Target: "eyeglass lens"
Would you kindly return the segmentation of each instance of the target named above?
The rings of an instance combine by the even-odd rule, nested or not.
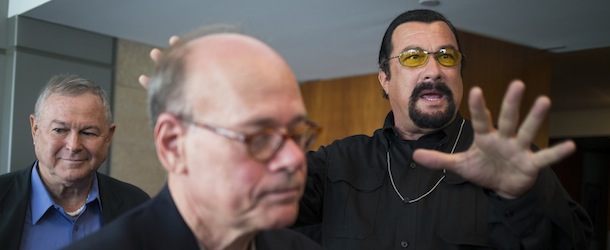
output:
[[[419,49],[411,49],[404,52],[400,54],[399,58],[399,62],[404,66],[409,67],[417,67],[425,64],[428,60],[429,54],[433,54],[434,58],[443,66],[449,67],[454,66],[460,63],[462,57],[461,53],[457,50],[446,48],[447,49],[442,49],[437,52],[429,52]]]
[[[319,130],[319,127],[313,123],[303,122],[286,134],[281,134],[277,131],[273,129],[267,129],[258,134],[251,137],[248,143],[250,148],[251,154],[257,159],[262,160],[266,160],[273,156],[282,146],[287,139],[290,138],[294,140],[301,149],[306,150],[311,144],[314,141]]]

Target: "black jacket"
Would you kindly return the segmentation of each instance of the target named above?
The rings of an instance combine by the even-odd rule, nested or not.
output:
[[[387,116],[384,127],[376,131],[373,136],[359,135],[339,140],[308,155],[308,181],[296,227],[321,243],[327,249],[406,249],[573,249],[585,249],[592,236],[592,223],[584,210],[570,198],[550,168],[541,171],[534,187],[522,197],[512,201],[501,199],[489,191],[466,181],[458,175],[448,172],[443,177],[443,170],[433,170],[417,164],[411,159],[415,148],[426,148],[449,152],[456,145],[455,152],[466,151],[472,143],[474,135],[470,121],[466,121],[459,139],[455,144],[462,120],[459,115],[448,127],[438,132],[424,136],[416,141],[404,141],[393,131],[394,118],[391,112]],[[430,194],[411,204],[403,202],[397,194],[413,199],[420,197],[431,190]],[[396,188],[392,186],[388,169],[388,154],[393,178]],[[437,188],[432,187],[442,178]]]
[[[65,248],[75,250],[86,249],[91,250],[98,249],[102,250],[111,249],[149,250],[164,249],[196,250],[200,249],[195,237],[179,213],[172,198],[166,185],[156,197],[138,208],[133,210],[97,232]],[[306,250],[322,249],[319,245],[305,236],[287,229],[278,229],[261,232],[255,238],[257,250],[277,249]]]

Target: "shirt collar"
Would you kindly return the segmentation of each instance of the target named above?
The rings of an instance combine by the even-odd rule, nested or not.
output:
[[[34,165],[31,176],[32,193],[30,202],[31,206],[32,224],[35,225],[39,221],[49,208],[57,204],[53,201],[52,197],[48,192],[42,181],[42,180],[38,171],[39,164],[38,160]],[[101,210],[101,202],[99,198],[99,190],[98,183],[97,174],[95,174],[93,179],[92,186],[86,201],[87,204],[93,201],[98,200]]]
[[[430,137],[440,136],[441,140],[440,139],[440,144],[446,143],[449,139],[447,135],[457,134],[459,132],[461,125],[463,119],[460,113],[458,112],[453,121],[442,129],[431,134],[426,135],[422,137],[422,139]],[[395,130],[395,119],[392,110],[387,115],[384,121],[383,133],[389,140],[392,136],[400,138],[399,134]]]

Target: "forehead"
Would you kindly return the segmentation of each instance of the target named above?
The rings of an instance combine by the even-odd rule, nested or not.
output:
[[[206,120],[224,125],[237,124],[257,120],[271,120],[282,123],[293,116],[301,116],[304,112],[304,108],[296,80],[288,66],[280,57],[268,49],[257,44],[250,44],[246,41],[242,43],[238,41],[228,41],[235,42],[234,50],[223,53],[216,51],[212,53],[216,60],[210,60],[210,57],[198,57],[192,56],[187,67],[187,88],[186,95],[195,116],[203,115],[207,116]]]
[[[51,120],[61,120],[64,122],[87,122],[92,123],[105,122],[105,110],[101,100],[98,96],[91,93],[86,93],[74,96],[68,96],[52,93],[44,102],[42,108],[41,116]]]
[[[453,33],[447,24],[441,21],[436,21],[431,23],[417,22],[409,22],[401,24],[393,31],[392,42],[394,50],[400,51],[417,47],[427,50],[435,51],[443,47],[451,47],[458,48],[457,42]]]
[[[206,121],[221,125],[228,125],[250,123],[257,123],[257,121],[264,121],[270,125],[278,125],[287,123],[296,116],[303,116],[305,112],[296,82],[293,87],[290,82],[282,81],[266,76],[260,72],[252,74],[237,73],[215,79],[216,85],[209,88],[204,84],[191,83],[189,93],[194,116],[204,116]],[[205,91],[210,93],[202,93]]]

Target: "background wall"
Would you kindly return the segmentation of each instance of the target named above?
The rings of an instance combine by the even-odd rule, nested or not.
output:
[[[146,93],[137,80],[140,73],[151,73],[154,67],[149,58],[150,46],[129,41],[119,40],[117,44],[115,92],[115,120],[117,124],[111,155],[112,162],[111,175],[138,185],[151,194],[158,192],[164,183],[165,173],[156,157],[152,142],[152,133],[146,113]],[[526,82],[527,89],[520,114],[525,115],[538,95],[549,95],[551,74],[549,56],[547,52],[532,49],[467,33],[460,32],[460,38],[467,63],[464,70],[465,91],[476,85],[483,87],[488,106],[496,118],[499,110],[502,98],[510,80],[520,77]],[[383,125],[384,119],[390,109],[388,101],[382,97],[382,91],[377,78],[377,73],[373,74],[336,79],[314,81],[301,84],[302,95],[310,117],[325,128],[313,148],[353,134],[371,134]],[[548,143],[548,122],[545,122],[535,141],[538,146],[545,147]],[[465,100],[459,110],[464,116],[469,117]]]
[[[156,155],[151,128],[147,113],[147,93],[137,80],[140,74],[151,74],[154,66],[148,55],[152,47],[145,45],[124,40],[118,40],[117,47],[115,85],[114,113],[116,126],[111,153],[111,165],[110,174],[114,177],[136,185],[152,195],[156,194],[164,185],[166,174]]]

